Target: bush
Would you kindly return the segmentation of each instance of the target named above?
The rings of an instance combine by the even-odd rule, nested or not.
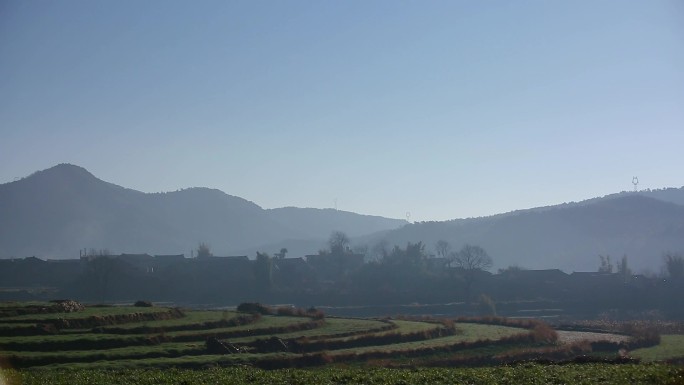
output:
[[[237,311],[240,312],[254,314],[260,314],[265,315],[274,314],[271,308],[267,306],[260,303],[242,303],[237,307]]]
[[[630,349],[634,349],[638,348],[654,346],[659,345],[661,341],[661,337],[659,331],[654,327],[627,327],[626,330],[628,334],[633,338],[628,344]]]
[[[540,343],[555,343],[558,339],[558,335],[556,331],[548,325],[544,323],[540,323],[534,327],[531,332],[533,338],[535,342]]]
[[[135,308],[136,307],[152,307],[154,306],[152,302],[150,301],[143,300],[139,300],[134,303]]]

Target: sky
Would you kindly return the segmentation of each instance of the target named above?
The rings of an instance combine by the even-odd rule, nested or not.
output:
[[[197,186],[216,188],[269,208],[286,206],[332,208],[368,214],[422,221],[472,217],[580,200],[633,189],[632,178],[638,176],[641,188],[681,187],[684,177],[684,1],[589,0],[585,1],[206,1],[89,1],[5,0],[0,3],[0,184],[61,163],[78,164],[105,181],[146,192],[172,191]]]

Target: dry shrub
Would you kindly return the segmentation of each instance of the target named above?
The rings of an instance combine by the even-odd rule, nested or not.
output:
[[[543,323],[540,323],[533,327],[531,332],[534,342],[541,343],[555,343],[558,339],[558,335],[556,331],[547,324]]]
[[[656,327],[643,326],[641,327],[637,326],[625,327],[625,332],[632,337],[628,344],[630,349],[634,349],[644,347],[656,346],[661,343],[661,338],[660,333]]]
[[[242,303],[238,305],[236,310],[239,312],[254,314],[260,314],[265,315],[274,314],[271,308],[267,306],[260,303]]]

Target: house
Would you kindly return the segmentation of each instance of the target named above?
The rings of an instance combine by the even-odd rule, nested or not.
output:
[[[154,264],[155,270],[166,268],[175,265],[179,265],[185,262],[185,254],[177,254],[175,255],[155,255],[153,260]]]
[[[353,271],[358,269],[363,266],[365,257],[363,254],[344,253],[346,254],[325,254],[305,255],[306,261],[315,271],[320,280],[327,281],[337,281],[342,277]]]
[[[140,272],[149,273],[153,273],[155,265],[154,257],[150,255],[145,253],[146,254],[121,254],[115,257],[116,259],[129,265]]]
[[[306,285],[315,280],[315,271],[301,256],[296,258],[288,258],[274,259],[272,272],[274,283],[280,286],[295,287],[299,287]]]

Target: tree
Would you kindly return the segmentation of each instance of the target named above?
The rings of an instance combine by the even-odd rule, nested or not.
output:
[[[399,246],[395,246],[392,251],[383,258],[382,261],[383,265],[403,266],[415,272],[419,272],[425,267],[426,255],[424,251],[425,245],[421,242],[414,243],[408,242],[406,248],[402,250]]]
[[[288,253],[288,249],[286,248],[281,248],[279,253],[276,253],[275,256],[276,257],[279,259],[283,259],[285,258],[287,253]]]
[[[620,261],[617,262],[617,273],[621,275],[625,280],[627,280],[631,277],[632,273],[631,269],[628,266],[627,256],[625,255],[624,254]]]
[[[386,274],[382,279],[382,282],[388,284],[394,291],[399,292],[407,290],[412,291],[418,290],[426,286],[425,278],[426,264],[427,257],[424,251],[424,244],[421,242],[414,243],[408,242],[405,250],[395,245],[393,249],[383,257],[380,263]]]
[[[459,252],[453,254],[453,262],[456,268],[458,268],[462,270],[465,287],[466,302],[470,303],[470,296],[473,283],[480,272],[485,271],[492,267],[493,263],[491,258],[484,249],[479,246],[467,244],[461,248]]]
[[[451,251],[451,246],[447,241],[443,240],[438,240],[436,243],[435,247],[435,251],[437,256],[443,258],[447,258],[449,255]]]
[[[350,241],[349,237],[343,232],[339,231],[334,231],[330,236],[328,243],[330,250],[331,254],[341,255],[347,252]]]
[[[256,260],[254,266],[254,272],[256,280],[260,287],[267,290],[271,288],[272,282],[272,259],[267,253],[263,253],[257,252],[256,256]]]
[[[610,257],[609,255],[603,256],[604,255],[599,255],[600,261],[600,265],[598,271],[600,273],[612,273],[613,271],[613,265],[611,262]]]
[[[679,254],[666,253],[665,258],[665,267],[667,272],[670,279],[675,280],[681,280],[684,276],[684,258]]]
[[[503,275],[514,275],[519,272],[525,270],[524,268],[517,265],[511,265],[506,268],[502,268],[498,269],[498,274]]]
[[[382,239],[372,246],[370,251],[371,255],[371,259],[375,261],[380,261],[389,254],[389,245],[388,240]]]
[[[493,263],[491,258],[484,249],[479,246],[466,244],[462,248],[459,252],[454,254],[454,263],[456,267],[463,269],[467,271],[487,270],[492,267]]]
[[[211,257],[212,255],[210,248],[208,244],[203,242],[200,242],[197,251],[197,256],[198,258]]]

